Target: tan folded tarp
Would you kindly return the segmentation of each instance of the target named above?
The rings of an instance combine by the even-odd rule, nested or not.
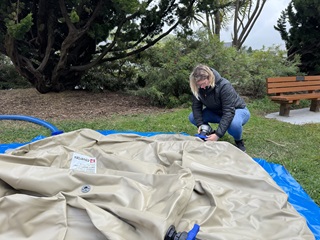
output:
[[[271,240],[288,239],[315,239],[305,221],[287,201],[287,196],[264,170],[246,154],[226,142],[205,142],[195,137],[176,134],[162,134],[151,137],[143,137],[132,134],[113,134],[105,136],[93,130],[82,129],[77,131],[66,133],[35,142],[0,156],[0,223],[0,239],[83,240],[93,239],[128,240],[163,239],[170,225],[175,225],[177,231],[189,231],[195,223],[200,225],[199,239],[255,239]]]

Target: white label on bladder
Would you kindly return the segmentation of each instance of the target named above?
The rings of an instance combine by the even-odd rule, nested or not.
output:
[[[87,156],[77,153],[74,152],[71,160],[70,169],[88,173],[96,173],[97,163],[97,162],[96,158]]]

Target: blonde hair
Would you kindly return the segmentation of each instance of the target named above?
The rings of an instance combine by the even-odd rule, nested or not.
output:
[[[197,81],[199,81],[205,78],[208,78],[210,87],[214,87],[215,85],[215,77],[212,71],[209,67],[205,65],[199,64],[193,70],[189,77],[189,82],[191,90],[194,96],[199,100],[199,88],[197,85]]]

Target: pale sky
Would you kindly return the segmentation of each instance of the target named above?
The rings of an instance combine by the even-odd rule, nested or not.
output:
[[[280,45],[282,49],[285,49],[284,42],[281,38],[279,32],[274,29],[274,25],[276,25],[277,21],[281,14],[282,10],[285,10],[289,4],[290,0],[267,0],[263,9],[260,15],[251,31],[244,44],[244,45],[248,47],[250,46],[254,49],[260,49],[264,46],[266,47],[270,47],[274,45]],[[221,34],[221,40],[225,42],[231,42],[231,37],[232,29],[230,26],[230,31],[223,31]]]

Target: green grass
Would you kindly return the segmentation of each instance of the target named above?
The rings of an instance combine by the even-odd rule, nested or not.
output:
[[[247,152],[251,157],[264,159],[270,162],[277,163],[283,165],[300,184],[315,202],[320,206],[320,154],[319,150],[320,142],[320,124],[293,125],[264,117],[266,113],[279,111],[279,105],[272,103],[267,99],[256,100],[248,104],[251,114],[251,118],[244,129],[244,138],[247,148]],[[88,128],[96,130],[127,130],[146,132],[183,132],[192,135],[196,133],[195,127],[190,124],[188,120],[188,116],[190,112],[190,108],[183,108],[165,113],[149,115],[112,116],[107,118],[99,119],[85,122],[81,121],[60,121],[51,123],[65,132],[71,131],[83,128]],[[27,142],[39,135],[49,136],[51,132],[43,127],[30,123],[10,121],[0,121],[0,143],[21,142]],[[229,135],[225,135],[221,140],[233,143],[232,139]],[[300,107],[305,107],[308,103],[301,102]]]

